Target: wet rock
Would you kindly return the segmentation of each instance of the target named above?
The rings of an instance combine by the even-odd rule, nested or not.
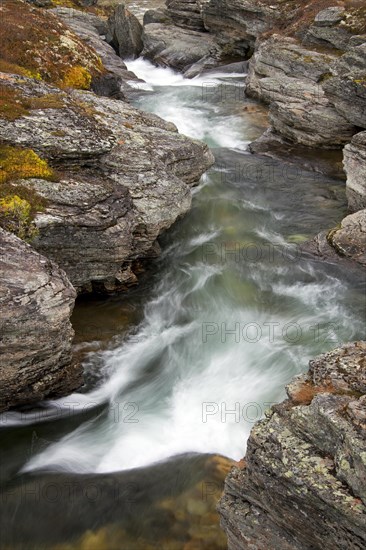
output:
[[[65,273],[54,263],[38,253],[30,246],[15,236],[0,229],[1,253],[0,259],[1,269],[0,287],[1,315],[1,331],[0,350],[1,356],[0,379],[2,388],[0,402],[0,411],[45,398],[66,395],[81,386],[82,378],[80,366],[72,363],[71,354],[71,343],[74,332],[70,322],[70,317],[74,304],[76,293]]]
[[[135,58],[139,56],[143,48],[142,35],[142,26],[136,17],[121,3],[117,5],[113,14],[108,21],[109,31],[112,37],[112,43],[122,59]]]
[[[33,244],[37,249],[55,261],[64,269],[79,292],[92,290],[106,292],[124,289],[137,281],[140,260],[158,255],[157,237],[189,209],[191,201],[190,187],[213,162],[213,157],[206,145],[178,134],[175,126],[153,115],[142,112],[121,101],[99,97],[89,92],[71,91],[67,93],[37,81],[15,76],[6,79],[7,84],[26,97],[37,96],[38,102],[58,98],[57,108],[31,108],[28,115],[12,121],[0,120],[0,138],[7,143],[29,147],[51,162],[57,169],[57,182],[38,179],[21,180],[22,185],[32,189],[47,200],[47,207],[34,220],[40,232]]]
[[[270,128],[263,133],[260,137],[249,145],[249,150],[253,153],[266,156],[277,159],[281,159],[292,164],[303,167],[307,170],[317,172],[334,178],[346,180],[346,177],[343,169],[342,158],[343,158],[342,151],[330,149],[323,150],[320,155],[319,150],[304,146],[291,142],[280,135]]]
[[[353,137],[351,143],[344,148],[344,156],[343,161],[345,170],[347,174],[347,182],[346,186],[348,202],[349,207],[351,211],[356,211],[366,207],[366,132],[360,132]]]
[[[219,505],[222,526],[227,533],[229,550],[238,550],[244,548],[256,548],[319,549],[330,546],[346,550],[362,548],[366,542],[365,488],[366,472],[366,442],[362,428],[362,412],[364,404],[366,363],[366,342],[357,342],[352,344],[347,344],[310,362],[309,372],[296,378],[288,388],[288,400],[272,408],[266,419],[255,424],[249,439],[245,460],[232,470],[227,478],[224,493]]]
[[[169,24],[151,23],[144,27],[143,37],[144,47],[142,56],[150,60],[159,65],[168,66],[183,72],[187,70],[194,64],[203,58],[214,57],[219,59],[219,55],[220,49],[217,44],[215,38],[207,34],[179,27]]]

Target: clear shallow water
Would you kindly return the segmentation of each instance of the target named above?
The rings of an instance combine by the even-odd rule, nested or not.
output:
[[[155,463],[183,455],[219,454],[238,460],[243,456],[250,429],[270,404],[284,398],[284,385],[294,374],[304,371],[310,358],[345,341],[363,337],[365,302],[363,277],[357,272],[344,273],[335,266],[312,261],[301,256],[296,246],[322,229],[336,225],[345,213],[344,184],[283,163],[250,155],[246,152],[247,144],[260,134],[266,119],[261,108],[243,98],[242,76],[233,78],[218,74],[189,81],[167,69],[156,69],[142,59],[129,63],[129,68],[146,81],[150,90],[135,99],[138,106],[174,122],[182,133],[205,140],[213,149],[217,162],[193,191],[192,211],[161,239],[163,252],[139,287],[129,295],[110,298],[103,301],[81,301],[74,313],[77,346],[84,358],[88,381],[85,391],[54,402],[43,403],[41,410],[24,413],[10,413],[2,417],[8,457],[7,476],[19,472],[40,476],[40,471],[48,470],[66,476],[102,475],[139,468],[146,474]],[[202,472],[202,462],[190,462],[188,477]],[[145,489],[144,499],[150,501],[155,493]]]

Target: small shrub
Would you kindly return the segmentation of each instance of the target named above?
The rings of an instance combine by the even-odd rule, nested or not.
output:
[[[33,221],[31,214],[31,206],[28,201],[21,198],[16,194],[14,195],[8,195],[5,197],[0,199],[0,226],[6,230],[13,233],[23,240],[32,240],[37,234],[37,229]]]
[[[89,71],[85,68],[79,65],[77,65],[67,70],[65,75],[61,83],[60,82],[61,87],[67,87],[86,90],[90,89],[92,77]]]
[[[11,121],[28,114],[28,110],[24,104],[21,95],[17,91],[1,83],[0,84],[0,117]]]
[[[1,15],[0,38],[1,49],[0,56],[0,69],[5,72],[10,72],[39,79],[58,85],[64,82],[65,86],[75,86],[82,89],[89,89],[92,77],[97,77],[106,72],[99,57],[95,51],[67,28],[60,20],[46,10],[42,10],[20,0],[7,0],[1,3]]]
[[[41,159],[32,149],[23,149],[6,145],[0,146],[0,184],[3,184],[7,182],[27,178],[31,178],[54,179],[55,176],[53,170],[48,166],[47,161]]]

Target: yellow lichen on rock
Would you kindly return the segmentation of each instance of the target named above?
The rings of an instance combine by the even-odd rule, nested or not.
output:
[[[68,87],[78,89],[88,90],[90,88],[92,77],[89,71],[85,68],[79,65],[71,67],[66,73],[61,83],[60,82],[60,87]]]
[[[9,195],[0,199],[0,226],[9,231],[15,234],[20,238],[29,240],[33,238],[37,235],[37,229],[33,223],[31,212],[31,204],[26,200],[21,198],[17,195]]]
[[[28,178],[34,178],[51,179],[54,177],[54,173],[45,160],[41,159],[32,149],[23,149],[6,145],[3,146],[0,146],[0,184],[11,181]]]

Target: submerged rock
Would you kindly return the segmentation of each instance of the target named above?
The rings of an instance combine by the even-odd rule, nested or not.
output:
[[[15,236],[0,229],[1,252],[0,261],[1,266],[0,289],[1,315],[1,332],[0,349],[1,357],[0,378],[1,386],[0,411],[46,398],[66,395],[82,385],[81,367],[71,361],[71,343],[74,333],[70,321],[76,293],[65,273],[54,263],[38,253],[30,246]]]
[[[222,527],[227,533],[229,550],[240,550],[244,548],[289,549],[319,549],[331,547],[348,550],[364,548],[366,541],[366,441],[365,435],[366,341],[345,345],[310,362],[309,372],[294,379],[287,389],[289,399],[272,408],[265,419],[256,424],[250,435],[245,459],[232,469],[226,480],[225,488],[219,507]]]

